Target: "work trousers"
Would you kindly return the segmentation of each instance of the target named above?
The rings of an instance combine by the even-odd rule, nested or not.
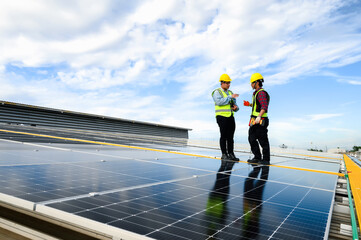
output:
[[[233,153],[234,149],[234,141],[233,139],[236,126],[235,125],[235,120],[233,116],[230,117],[216,116],[217,123],[220,129],[220,146],[222,153],[222,154]]]
[[[248,139],[250,144],[251,150],[254,155],[256,159],[262,160],[262,156],[263,154],[263,161],[270,161],[270,149],[268,137],[268,128],[267,130],[268,124],[268,119],[265,119],[265,126],[262,126],[258,124],[254,125],[249,128],[249,135]],[[261,145],[262,149],[262,155],[260,149],[259,145]]]

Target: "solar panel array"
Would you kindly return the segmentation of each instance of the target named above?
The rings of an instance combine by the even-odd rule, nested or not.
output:
[[[24,144],[14,141],[0,140],[0,193],[4,196],[8,196],[34,203],[34,209],[51,215],[53,209],[57,213],[64,213],[64,220],[72,221],[72,216],[116,229],[122,229],[139,234],[139,238],[174,239],[320,239],[327,238],[337,179],[337,175],[270,166],[253,166],[246,163],[221,161],[217,159],[197,157],[170,153],[98,145],[29,143]],[[331,158],[314,158],[302,159],[295,155],[278,157],[273,155],[271,164],[339,172],[339,160]],[[171,146],[146,143],[138,143],[139,146],[213,156],[219,155],[219,151],[210,149],[186,146]],[[250,154],[246,153],[238,153],[239,160],[246,161]]]

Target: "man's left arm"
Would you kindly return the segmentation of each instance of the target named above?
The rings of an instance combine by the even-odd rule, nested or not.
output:
[[[236,98],[232,98],[233,102],[233,106],[232,109],[235,113],[236,112],[240,109],[239,108],[237,104]]]

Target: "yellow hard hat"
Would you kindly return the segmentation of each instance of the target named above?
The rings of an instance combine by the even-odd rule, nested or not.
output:
[[[261,79],[263,80],[263,76],[259,73],[256,73],[252,74],[252,75],[250,79],[250,83],[252,83],[258,80],[262,80]]]
[[[220,77],[220,81],[219,79],[220,83],[221,81],[228,82],[232,81],[228,74],[224,74],[226,73],[222,74]]]

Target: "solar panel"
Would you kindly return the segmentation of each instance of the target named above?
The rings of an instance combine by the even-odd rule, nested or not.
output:
[[[272,164],[286,166],[291,168],[281,168],[273,166],[252,166],[242,162],[235,163],[206,158],[162,152],[158,152],[87,144],[23,144],[11,141],[1,140],[0,163],[0,194],[0,200],[14,200],[3,196],[8,196],[34,203],[33,207],[36,211],[51,214],[68,221],[84,220],[87,226],[105,226],[111,229],[122,229],[126,232],[114,232],[115,235],[132,233],[157,239],[322,239],[327,236],[337,179],[337,175],[291,169],[297,167],[338,172],[339,162],[335,159],[320,159],[314,158],[304,159],[282,156],[272,156]],[[183,146],[150,145],[147,142],[146,147],[214,156],[219,154],[217,150]],[[249,153],[238,153],[237,156],[244,162],[248,159]]]

